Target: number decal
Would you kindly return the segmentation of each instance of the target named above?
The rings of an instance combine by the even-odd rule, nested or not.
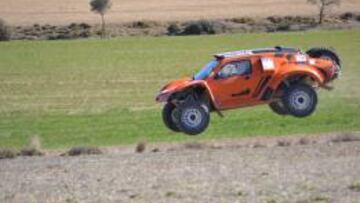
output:
[[[269,58],[261,58],[261,60],[262,66],[264,71],[269,71],[270,69],[270,71],[275,69],[275,65],[273,59]]]

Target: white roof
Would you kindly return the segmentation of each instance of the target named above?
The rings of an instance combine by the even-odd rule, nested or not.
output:
[[[215,55],[215,57],[222,58],[229,58],[239,56],[246,56],[263,53],[272,52],[282,51],[287,52],[296,52],[299,50],[297,49],[281,47],[276,47],[274,48],[263,48],[248,50],[242,50],[230,52],[220,53]]]
[[[236,51],[230,52],[220,53],[215,55],[216,57],[229,58],[237,56],[239,56],[252,55],[253,53],[253,51],[251,50],[239,50],[241,51]]]

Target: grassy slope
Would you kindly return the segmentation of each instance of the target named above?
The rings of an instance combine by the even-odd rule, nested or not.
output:
[[[237,137],[253,135],[277,135],[337,131],[360,131],[360,70],[358,66],[360,62],[360,30],[328,31],[300,33],[246,34],[215,36],[142,38],[124,38],[105,40],[22,42],[0,43],[0,146],[8,146],[21,147],[32,136],[36,135],[40,136],[46,148],[56,148],[77,145],[112,145],[133,143],[141,139],[152,141],[170,141],[190,139],[202,139],[228,137]],[[220,119],[214,113],[209,129],[200,137],[188,137],[170,132],[163,126],[160,115],[160,105],[155,104],[154,98],[159,88],[168,80],[192,74],[211,58],[212,53],[247,48],[281,45],[299,47],[306,49],[315,46],[331,46],[336,48],[344,61],[344,73],[342,79],[337,81],[335,90],[331,92],[321,91],[318,109],[314,116],[304,119],[276,116],[266,106],[242,109],[226,112],[226,118]]]

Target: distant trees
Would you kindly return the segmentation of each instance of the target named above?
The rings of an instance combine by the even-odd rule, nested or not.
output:
[[[95,12],[96,13],[100,14],[102,22],[101,27],[101,35],[104,39],[105,35],[105,17],[104,17],[106,13],[111,7],[112,3],[111,0],[90,0],[91,11]]]
[[[307,0],[308,3],[317,6],[319,10],[319,19],[318,23],[321,24],[323,23],[323,20],[325,15],[328,10],[329,9],[334,6],[339,6],[341,1],[342,0]]]

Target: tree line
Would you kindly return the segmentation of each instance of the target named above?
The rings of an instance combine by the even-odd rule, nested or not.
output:
[[[106,31],[105,16],[106,12],[110,9],[112,4],[111,0],[92,0],[90,1],[91,11],[100,14],[101,18],[101,35],[104,39]],[[339,6],[341,1],[342,0],[307,0],[307,4],[308,3],[317,7],[318,9],[318,23],[322,25],[325,16],[330,9],[335,6]]]

